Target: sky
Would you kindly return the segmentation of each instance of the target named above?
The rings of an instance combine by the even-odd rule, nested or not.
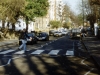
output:
[[[70,5],[71,10],[75,12],[77,14],[79,14],[79,5],[81,2],[81,0],[63,0],[65,4],[65,1],[69,7]]]

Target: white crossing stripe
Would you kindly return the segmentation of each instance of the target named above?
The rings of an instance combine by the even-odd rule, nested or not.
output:
[[[74,55],[74,51],[68,51],[67,50],[66,55]]]
[[[53,55],[57,55],[60,50],[53,50],[48,53],[48,54]]]
[[[23,49],[22,51],[15,52],[14,54],[23,54],[24,53]]]
[[[45,50],[37,50],[31,53],[32,54],[40,54]]]
[[[14,51],[16,50],[5,50],[7,51],[0,52],[0,54],[6,54]]]

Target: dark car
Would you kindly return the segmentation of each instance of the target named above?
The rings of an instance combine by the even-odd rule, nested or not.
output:
[[[33,37],[32,38],[31,42],[30,40],[27,40],[27,43],[25,44],[30,45],[36,44],[38,40],[37,39],[35,33],[27,33],[28,37]],[[19,39],[19,45],[22,44],[20,37]],[[28,38],[28,39],[29,39],[30,38]]]
[[[44,32],[40,32],[38,33],[37,34],[37,38],[38,40],[42,40],[49,41],[49,37],[48,33]]]
[[[80,29],[75,28],[77,29],[72,29],[69,34],[69,37],[72,38],[80,38],[81,33]]]

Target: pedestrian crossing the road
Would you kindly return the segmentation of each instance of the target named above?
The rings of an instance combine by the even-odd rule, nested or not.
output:
[[[60,51],[61,53],[61,49],[57,50],[52,50],[48,51],[44,50],[28,50],[28,52],[26,52],[26,54],[35,55],[47,54],[50,55],[59,55],[60,52],[60,55],[72,55],[73,57],[74,53],[74,50],[70,49],[71,50],[66,50],[66,53],[61,54]],[[14,50],[4,50],[6,51],[1,51],[0,54],[10,55],[8,54],[14,55],[19,54],[19,55],[24,53],[23,49],[22,51]]]

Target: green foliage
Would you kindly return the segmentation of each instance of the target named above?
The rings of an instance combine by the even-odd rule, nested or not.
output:
[[[47,14],[47,10],[49,5],[48,0],[0,0],[0,19],[6,19],[6,17],[8,17],[10,22],[15,23],[20,15],[25,17],[26,20],[33,20],[34,16],[35,17],[45,16]]]
[[[49,5],[48,2],[48,0],[26,0],[26,5],[25,9],[23,13],[26,18],[26,20],[33,20],[34,16],[35,17],[45,16],[47,13],[47,9]]]
[[[54,20],[50,21],[50,24],[52,28],[59,28],[61,24],[60,21],[57,21]]]
[[[66,22],[63,24],[63,28],[65,28],[69,29],[70,25],[69,26],[67,22]]]
[[[80,14],[78,15],[77,16],[77,20],[78,20],[77,22],[80,26],[83,22],[83,16],[84,15]]]
[[[25,5],[25,0],[2,0],[0,4],[0,7],[2,7],[0,10],[0,19],[5,20],[6,20],[7,16],[8,17],[8,21],[12,23],[14,23],[18,20],[17,19],[22,11]]]

